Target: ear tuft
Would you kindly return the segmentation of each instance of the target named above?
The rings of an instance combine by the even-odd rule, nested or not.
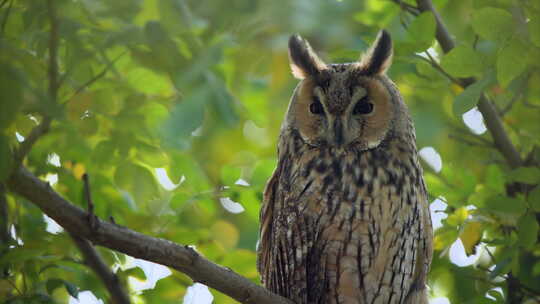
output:
[[[312,49],[310,45],[307,41],[297,34],[290,36],[289,43],[289,57],[291,69],[293,74],[295,78],[299,79],[303,79],[309,76],[315,75],[326,68],[326,64],[322,61]]]
[[[390,35],[386,30],[381,30],[378,34],[375,41],[366,53],[362,58],[360,64],[362,70],[368,75],[379,75],[384,74],[391,64],[393,51],[392,42]]]

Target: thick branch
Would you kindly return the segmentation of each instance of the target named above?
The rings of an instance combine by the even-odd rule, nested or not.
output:
[[[483,93],[478,101],[478,109],[484,118],[487,128],[493,138],[496,147],[505,158],[510,166],[514,168],[521,166],[522,161],[518,151],[512,143],[505,130],[500,117],[493,105]],[[416,0],[418,8],[423,12],[428,11],[432,12],[436,20],[437,25],[436,38],[444,53],[447,53],[455,47],[455,43],[437,10],[433,6],[431,0]],[[474,83],[474,79],[460,79],[464,87],[466,87]]]
[[[119,281],[118,278],[103,261],[99,254],[88,240],[81,238],[75,234],[71,234],[72,238],[82,254],[84,258],[85,264],[91,268],[101,280],[109,292],[113,303],[118,304],[129,304],[130,302],[129,298]]]
[[[200,282],[228,295],[241,303],[258,304],[272,303],[279,304],[293,304],[288,300],[274,294],[264,288],[239,275],[231,270],[213,263],[200,255],[190,247],[177,244],[167,240],[148,236],[126,228],[98,219],[97,230],[92,230],[88,225],[88,214],[80,208],[70,203],[53,190],[49,185],[36,177],[25,168],[20,166],[8,180],[9,189],[22,196],[38,206],[42,211],[61,225],[68,231],[87,239],[94,243],[129,255],[138,258],[143,259],[171,267],[186,274],[196,282]]]

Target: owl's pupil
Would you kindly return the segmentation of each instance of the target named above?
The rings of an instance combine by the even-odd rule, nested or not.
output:
[[[315,97],[313,102],[311,103],[309,108],[311,113],[314,114],[320,115],[324,113],[324,110],[322,105],[317,97]]]
[[[367,98],[363,98],[359,101],[358,101],[353,110],[353,114],[357,115],[358,114],[368,114],[372,112],[373,110],[373,104],[370,102],[369,102]]]

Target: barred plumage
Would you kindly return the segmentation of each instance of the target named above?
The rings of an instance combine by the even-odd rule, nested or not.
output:
[[[397,88],[384,73],[391,59],[391,41],[387,32],[381,32],[367,56],[360,63],[325,65],[302,38],[293,36],[289,45],[291,62],[295,76],[303,79],[295,90],[281,131],[278,149],[278,165],[266,188],[261,213],[260,242],[258,252],[258,268],[265,286],[272,291],[291,299],[297,303],[427,303],[426,278],[431,260],[432,231],[425,187],[418,159],[413,126]]]

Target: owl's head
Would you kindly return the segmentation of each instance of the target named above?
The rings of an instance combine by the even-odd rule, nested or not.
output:
[[[407,128],[407,111],[395,86],[385,74],[391,63],[392,53],[392,42],[389,34],[383,30],[378,35],[372,46],[357,62],[342,64],[325,64],[312,49],[307,41],[297,35],[290,36],[289,45],[289,58],[293,75],[301,81],[294,91],[283,128],[296,130],[307,144],[317,147],[328,146],[339,148],[355,147],[364,150],[378,147],[384,139]]]

